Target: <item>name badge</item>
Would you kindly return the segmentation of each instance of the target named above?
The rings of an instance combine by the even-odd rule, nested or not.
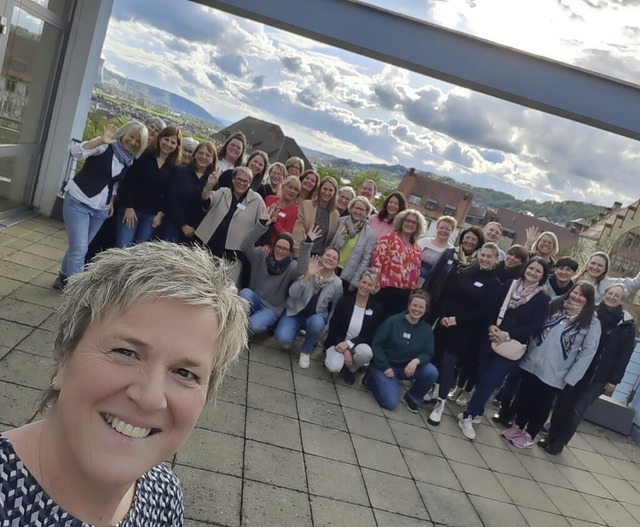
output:
[[[447,265],[451,265],[453,262],[454,261],[450,259],[447,261]]]
[[[237,206],[238,209],[242,211],[246,209],[246,206],[244,204],[240,203],[238,203]]]
[[[411,337],[411,335],[412,334],[404,332],[406,333],[403,334],[403,338],[408,339],[412,338]]]
[[[474,286],[479,288],[482,287],[483,287],[483,283],[479,282],[475,282],[474,285]]]
[[[279,212],[278,215],[279,217],[284,218],[286,217],[286,214],[283,212]]]
[[[366,309],[365,311],[365,315],[368,316],[374,315],[373,314],[373,313],[372,309]]]

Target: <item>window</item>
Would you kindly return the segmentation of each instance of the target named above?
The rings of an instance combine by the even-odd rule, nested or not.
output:
[[[416,195],[414,194],[410,194],[407,199],[408,202],[415,205],[419,205],[422,199],[421,196]]]
[[[426,202],[425,207],[427,210],[432,210],[430,211],[436,210],[438,204],[438,200],[434,198],[428,198]]]
[[[16,88],[16,83],[15,79],[9,78],[6,79],[5,87],[6,91],[11,92],[15,92]]]
[[[504,236],[509,238],[514,239],[516,232],[515,230],[511,229],[505,227],[504,229],[503,227],[503,234]]]
[[[455,205],[451,204],[448,203],[445,207],[443,213],[444,215],[448,215],[452,216],[455,215],[457,208]]]

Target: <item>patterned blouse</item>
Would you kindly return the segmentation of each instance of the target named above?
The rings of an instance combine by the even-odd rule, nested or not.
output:
[[[379,273],[379,283],[381,288],[388,287],[394,287],[404,289],[412,289],[417,287],[420,273],[421,257],[420,248],[415,244],[406,244],[394,230],[393,232],[380,238],[374,251],[371,264]]]
[[[90,527],[90,525],[75,518],[60,507],[53,500],[44,490],[18,457],[10,441],[0,434],[0,526],[22,527],[27,526],[52,527]],[[135,495],[131,508],[125,518],[113,527],[178,527],[183,525],[183,496],[177,476],[167,467],[161,464],[152,468],[138,479]]]

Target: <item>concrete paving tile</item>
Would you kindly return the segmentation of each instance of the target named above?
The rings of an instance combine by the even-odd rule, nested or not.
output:
[[[350,408],[342,408],[347,424],[350,433],[359,435],[395,444],[395,438],[387,421],[384,417],[375,415]]]
[[[548,460],[558,464],[563,465],[574,468],[580,470],[586,470],[585,466],[578,458],[574,453],[574,449],[569,447],[565,447],[562,453],[558,455],[554,456],[549,455],[545,453]]]
[[[591,444],[591,443],[586,440],[587,434],[581,434],[580,432],[576,432],[572,438],[569,444],[572,448],[578,448],[592,452],[596,452],[596,450]]]
[[[333,383],[296,373],[294,376],[294,380],[295,390],[297,394],[303,395],[334,404],[339,404],[339,400]]]
[[[514,505],[472,495],[469,499],[476,511],[485,526],[498,527],[510,527],[520,525],[524,525],[525,521],[518,508]]]
[[[468,527],[483,526],[482,522],[477,514],[468,498],[464,493],[455,490],[422,483],[417,484],[420,493],[425,503],[432,521],[437,524],[439,523],[453,527]]]
[[[13,225],[2,229],[2,233],[14,237],[18,238],[26,235],[30,230],[23,227],[19,225]]]
[[[631,504],[636,506],[640,506],[640,493],[628,482],[622,479],[615,478],[608,476],[597,474],[593,474],[596,478],[611,494],[615,500]]]
[[[200,428],[195,428],[185,443],[177,453],[175,462],[180,465],[241,477],[243,473],[243,458],[244,440],[239,437],[223,434]]]
[[[240,359],[231,366],[227,372],[228,376],[245,380],[248,378],[248,361],[245,359]]]
[[[633,517],[627,509],[621,504],[616,501],[604,499],[593,495],[589,500],[590,505],[592,506],[601,518],[605,521],[607,525],[614,527],[635,527],[639,525],[638,519]]]
[[[0,346],[0,362],[11,350],[11,348]]]
[[[540,483],[541,488],[553,502],[563,516],[568,517],[575,518],[596,523],[601,521],[600,517],[583,496],[579,492],[542,483]],[[591,499],[593,497],[587,496],[587,499]]]
[[[66,252],[68,246],[67,241],[66,234],[63,230],[64,237],[60,237],[60,233],[55,233],[48,237],[44,237],[36,243],[44,245],[58,249]]]
[[[267,444],[246,440],[245,451],[244,477],[261,482],[306,492],[307,488],[303,458],[303,453]]]
[[[39,329],[41,329],[54,332],[55,331],[56,331],[59,325],[58,319],[55,312],[47,318],[41,325],[40,323]]]
[[[49,331],[43,330],[38,328],[31,331],[26,338],[21,339],[19,343],[15,345],[16,349],[27,352],[40,355],[44,357],[51,357],[52,355],[54,333]],[[0,336],[2,333],[3,322],[0,321]],[[12,331],[23,331],[12,327]],[[22,328],[27,328],[27,326],[19,326]],[[7,322],[4,324],[12,324]]]
[[[22,250],[30,245],[34,243],[34,241],[28,239],[18,238],[14,238],[2,246],[12,249],[14,253],[15,252]]]
[[[55,310],[48,308],[33,304],[21,301],[11,297],[0,298],[0,318],[6,320],[34,327],[36,327],[43,323]]]
[[[475,444],[476,448],[488,466],[493,471],[520,477],[528,478],[529,474],[521,462],[517,455],[509,451],[483,444]]]
[[[561,465],[557,465],[557,467],[562,474],[571,482],[575,489],[584,494],[596,495],[605,498],[612,499],[613,497],[607,489],[596,479],[594,475],[587,471]]]
[[[588,421],[583,419],[579,425],[578,430],[579,433],[600,436],[602,436],[602,432],[598,426]]]
[[[631,438],[620,437],[619,439],[612,439],[613,443],[615,444],[618,449],[625,453],[626,456],[637,465],[640,466],[640,450]]]
[[[453,461],[449,462],[463,489],[466,493],[483,497],[493,500],[510,503],[511,500],[493,473],[489,470]]]
[[[365,468],[362,470],[365,483],[371,503],[374,508],[422,519],[429,520],[430,518],[428,514],[419,492],[413,480],[371,470]]]
[[[418,415],[409,411],[406,406],[406,405],[401,402],[395,410],[382,409],[383,414],[387,419],[417,426],[426,426],[426,417],[430,412],[432,410],[424,405],[420,406]]]
[[[271,366],[291,371],[291,358],[289,353],[279,350],[275,350],[252,342],[250,346],[249,360],[254,361]]]
[[[228,526],[239,526],[241,504],[242,480],[236,477],[178,465],[174,470],[180,479],[184,495],[186,514],[190,519]]]
[[[291,372],[283,369],[270,366],[253,361],[249,361],[249,381],[285,391],[293,392],[294,390],[292,376]]]
[[[309,423],[301,422],[300,425],[303,445],[305,454],[312,454],[332,459],[349,463],[356,464],[357,460],[350,436],[348,433],[334,429]]]
[[[246,405],[247,395],[247,380],[235,378],[227,375],[224,379],[218,393],[218,399],[233,403],[235,404]]]
[[[0,277],[0,298],[8,295],[19,288],[24,285],[23,282],[4,277]]]
[[[571,527],[597,527],[601,525],[605,525],[605,523],[598,523],[598,524],[574,518],[565,518]]]
[[[373,397],[369,392],[363,389],[359,389],[355,386],[348,386],[340,385],[336,383],[335,387],[339,398],[340,404],[344,407],[351,408],[376,415],[382,416],[383,414],[382,410]]]
[[[464,438],[458,424],[457,418],[447,415],[442,418],[441,422],[438,426],[434,426],[427,423],[427,428],[434,434],[444,434],[458,438]],[[427,418],[428,418],[429,413],[424,412]]]
[[[295,374],[299,374],[333,383],[333,375],[329,372],[327,370],[324,365],[324,356],[322,360],[316,359],[312,356],[310,367],[307,369],[300,368],[298,364],[299,354],[294,352],[291,357],[292,361],[292,370]]]
[[[359,466],[306,454],[305,459],[309,491],[310,494],[361,505],[369,506],[369,501]]]
[[[12,254],[16,252],[18,250],[7,246],[0,245],[0,259],[1,259]]]
[[[619,449],[615,445],[613,442],[606,438],[592,435],[585,435],[585,439],[594,449],[599,454],[608,458],[614,458],[626,460],[628,461],[628,457]]]
[[[23,425],[29,422],[35,414],[37,409],[36,406],[37,398],[41,395],[41,390],[39,390],[2,381],[0,381],[0,420],[3,424],[15,427]]]
[[[483,468],[488,468],[485,462],[476,449],[473,443],[466,439],[461,439],[441,434],[435,434],[434,436],[440,448],[447,459],[460,462],[465,463]]]
[[[42,357],[17,350],[13,350],[2,359],[0,370],[0,380],[7,381],[22,385],[39,390],[44,390],[49,386],[54,368],[53,360]]]
[[[50,287],[41,287],[30,284],[26,284],[9,295],[12,298],[53,309],[57,309],[60,305],[62,296],[59,292]],[[49,276],[49,273],[43,273],[48,276]]]
[[[446,459],[442,457],[403,448],[401,451],[411,474],[416,481],[428,483],[457,490],[463,490],[455,474]]]
[[[274,445],[296,450],[302,450],[299,420],[251,408],[248,408],[246,419],[246,438],[254,440],[269,443]]]
[[[574,487],[568,479],[563,474],[554,463],[547,461],[530,457],[521,456],[520,461],[531,475],[533,479],[540,483],[545,483],[569,489],[574,490]],[[534,446],[535,449],[540,447]]]
[[[408,424],[402,422],[389,420],[388,422],[396,441],[399,446],[410,449],[442,457],[442,453],[432,433],[425,426],[421,427]]]
[[[334,527],[340,525],[347,525],[350,527],[374,527],[376,522],[371,508],[318,497],[311,497],[311,506],[313,513],[313,523],[314,527]]]
[[[499,430],[488,424],[473,425],[476,432],[476,438],[474,441],[475,445],[481,444],[504,450],[506,452],[509,448],[507,443],[500,435],[501,429]],[[456,426],[459,438],[462,435],[456,419]]]
[[[38,243],[34,243],[24,248],[23,252],[46,258],[52,260],[57,261],[61,261],[64,257],[66,250],[52,247],[42,244]]]
[[[640,519],[640,506],[634,505],[627,503],[623,503],[624,508],[631,514],[633,518],[638,519]]]
[[[52,266],[59,265],[59,260],[42,257],[22,251],[17,252],[3,258],[3,261],[10,262],[24,266],[42,271],[46,271],[51,270]]]
[[[284,391],[254,383],[248,382],[247,405],[251,407],[276,413],[290,417],[297,418],[298,414],[295,395],[291,392]]]
[[[513,503],[522,506],[554,513],[560,512],[536,482],[529,479],[520,478],[504,474],[495,474],[505,490],[510,497]]]
[[[54,282],[57,277],[57,273],[49,272],[43,272],[31,281],[30,285],[36,286],[47,289],[51,289]],[[61,296],[59,292],[55,292],[60,296]]]
[[[24,265],[7,260],[6,258],[10,258],[14,255],[11,255],[0,260],[0,277],[8,278],[14,280],[28,283],[34,278],[42,273],[42,270],[37,269],[25,266]]]
[[[518,509],[525,518],[530,527],[570,527],[569,521],[562,516],[555,513],[551,513],[519,506]]]
[[[352,435],[352,439],[358,460],[361,466],[404,477],[410,477],[410,473],[398,446],[359,436]]]
[[[36,217],[31,219],[24,221],[19,224],[21,228],[45,234],[51,234],[60,230],[63,228],[63,224],[54,220],[56,223],[47,222],[37,219],[43,217]]]
[[[308,494],[251,481],[245,481],[242,508],[242,525],[254,527],[262,526],[285,527],[313,527]]]
[[[0,319],[0,344],[6,347],[12,348],[25,339],[33,330],[33,328],[28,326]]]
[[[299,415],[301,421],[309,422],[341,430],[346,431],[347,427],[341,406],[325,402],[314,398],[296,395]]]
[[[243,437],[245,433],[245,414],[246,408],[241,405],[232,404],[225,401],[218,400],[215,405],[211,402],[206,404],[197,422],[198,427],[217,432]]]
[[[432,522],[422,519],[413,518],[401,515],[373,509],[378,527],[433,527],[434,525]]]
[[[605,458],[599,454],[578,449],[572,449],[572,452],[578,459],[590,472],[614,477],[622,477]]]
[[[630,481],[640,482],[640,467],[636,463],[621,459],[609,457],[608,461],[625,480]]]

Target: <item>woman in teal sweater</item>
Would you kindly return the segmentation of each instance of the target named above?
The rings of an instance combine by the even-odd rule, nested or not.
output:
[[[399,385],[401,380],[413,380],[413,385],[404,395],[403,400],[410,411],[417,413],[420,402],[438,377],[438,369],[430,362],[434,353],[434,345],[432,329],[423,319],[428,307],[428,296],[423,290],[416,290],[410,296],[407,311],[389,317],[377,331],[372,343],[373,359],[362,382],[365,387],[371,391],[381,407],[391,410],[395,409],[400,402]]]

